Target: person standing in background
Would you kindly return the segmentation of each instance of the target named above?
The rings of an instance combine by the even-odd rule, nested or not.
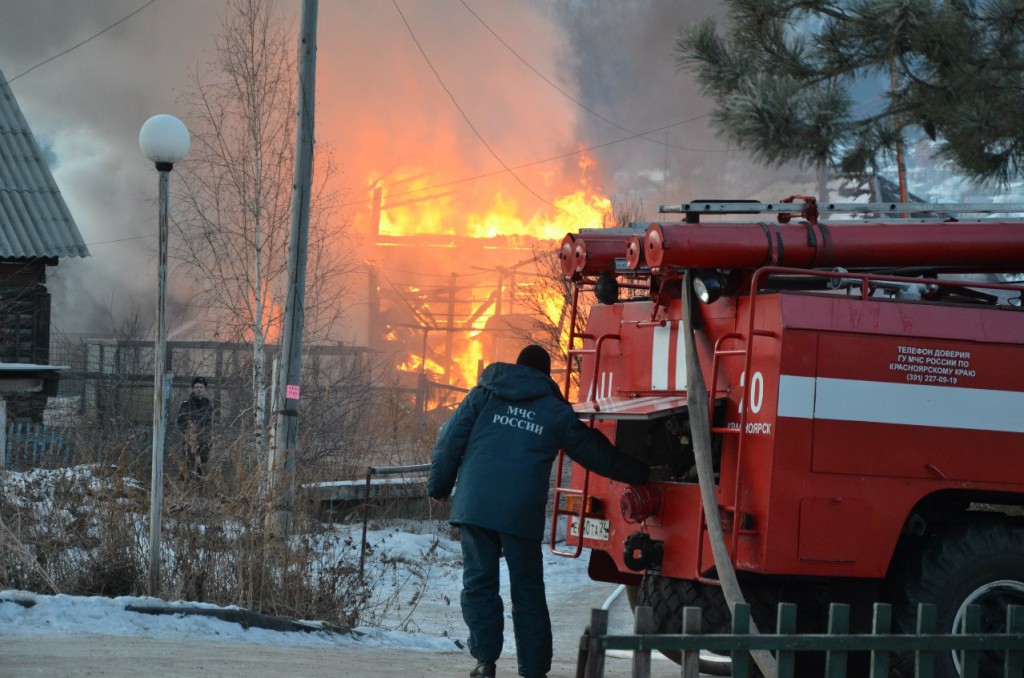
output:
[[[195,376],[191,383],[191,392],[188,398],[181,403],[177,419],[177,425],[183,436],[182,449],[186,464],[186,476],[203,477],[208,461],[212,437],[213,403],[207,395],[207,380],[201,376]]]

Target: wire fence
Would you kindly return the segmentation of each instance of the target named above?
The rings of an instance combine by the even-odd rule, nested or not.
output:
[[[72,427],[16,421],[9,423],[0,438],[0,469],[19,472],[41,469],[63,468],[92,463],[113,463],[145,469],[149,463],[151,451],[152,431],[146,427],[134,427],[124,430],[116,428],[77,430]]]

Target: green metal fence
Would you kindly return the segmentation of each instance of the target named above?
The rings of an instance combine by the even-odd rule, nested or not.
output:
[[[1024,606],[1008,606],[1005,633],[981,632],[981,610],[975,606],[967,607],[964,619],[964,633],[936,633],[936,611],[933,605],[921,604],[918,609],[917,632],[913,634],[893,634],[891,606],[884,604],[875,604],[871,633],[851,635],[849,627],[849,605],[831,604],[827,634],[796,634],[796,605],[784,603],[778,606],[777,633],[750,634],[750,606],[738,604],[733,614],[732,632],[728,634],[701,634],[701,608],[687,606],[683,613],[683,633],[677,635],[653,634],[653,618],[649,608],[637,608],[635,633],[628,635],[607,634],[608,610],[592,610],[591,623],[581,641],[581,657],[576,676],[584,678],[603,678],[605,651],[610,650],[629,650],[633,652],[633,678],[650,678],[652,650],[673,650],[682,652],[681,678],[699,678],[699,652],[703,650],[726,654],[732,658],[732,676],[747,678],[753,663],[750,652],[764,650],[774,653],[778,668],[778,678],[795,678],[795,657],[802,652],[825,653],[824,678],[846,678],[850,675],[849,658],[852,653],[867,653],[870,678],[885,678],[889,673],[893,653],[912,653],[915,678],[934,678],[936,658],[956,652],[962,678],[988,678],[978,668],[983,653],[996,652],[1002,654],[1002,675],[1006,678],[1022,678],[1024,674]]]

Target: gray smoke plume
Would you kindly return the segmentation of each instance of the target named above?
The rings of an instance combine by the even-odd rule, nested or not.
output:
[[[450,193],[454,207],[480,204],[482,197],[504,196],[528,211],[546,209],[578,172],[576,152],[585,147],[596,164],[592,178],[605,195],[642,202],[649,213],[659,204],[700,197],[777,199],[778,195],[752,195],[769,187],[744,154],[728,149],[708,128],[709,106],[688,74],[678,72],[671,50],[679,27],[718,12],[717,3],[693,0],[500,1],[496,0],[399,0],[395,3],[366,0],[359,2],[321,2],[318,27],[317,144],[332,149],[343,170],[342,202],[351,222],[364,225],[369,221],[371,187],[375,181],[422,177],[420,184]],[[181,114],[177,93],[208,60],[227,3],[202,0],[146,3],[142,0],[5,0],[0,7],[0,65],[50,162],[55,178],[94,256],[84,261],[64,260],[53,278],[54,318],[59,331],[103,331],[113,309],[132,303],[150,309],[155,295],[156,172],[138,149],[138,129],[151,114]],[[136,14],[62,57],[32,68],[138,10]],[[277,3],[297,28],[300,2]],[[792,171],[793,180],[808,183],[805,175]],[[640,139],[632,134],[660,129]]]

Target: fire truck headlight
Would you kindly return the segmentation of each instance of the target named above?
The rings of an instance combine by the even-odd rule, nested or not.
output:
[[[702,272],[694,277],[693,284],[693,289],[701,303],[708,304],[712,303],[720,298],[722,294],[724,285],[721,275],[716,272]]]

